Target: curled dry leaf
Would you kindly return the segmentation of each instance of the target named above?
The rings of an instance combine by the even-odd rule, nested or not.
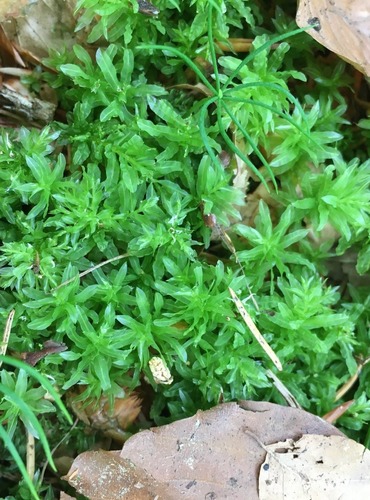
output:
[[[161,427],[143,431],[133,436],[125,443],[119,457],[112,452],[104,452],[101,459],[98,452],[85,453],[76,459],[66,479],[78,490],[92,499],[118,498],[126,500],[136,500],[140,498],[153,498],[158,494],[158,500],[185,499],[212,499],[221,498],[258,500],[258,470],[266,455],[265,445],[290,438],[297,440],[304,434],[342,435],[339,431],[319,418],[296,408],[283,407],[269,403],[262,403],[243,401],[238,404],[234,403],[221,404],[208,411],[198,411],[195,416]],[[137,489],[133,489],[134,484],[148,485],[148,477],[151,482],[150,490],[144,490],[153,496],[139,497]],[[107,473],[107,463],[112,460],[112,467],[117,467],[114,473]],[[93,483],[94,487],[87,491],[86,485]],[[115,496],[118,490],[121,496]],[[99,459],[103,463],[99,467]]]
[[[297,441],[291,440],[266,446],[267,456],[260,469],[259,486],[260,500],[281,500],[285,499],[306,500],[334,499],[351,500],[364,500],[369,498],[370,486],[370,451],[354,441],[342,436],[305,435]]]
[[[0,57],[2,66],[9,66],[18,65],[22,67],[26,67],[21,57],[18,52],[5,34],[4,30],[0,24]],[[0,12],[0,19],[1,17],[1,10]]]
[[[32,366],[35,366],[40,360],[49,355],[52,354],[63,352],[67,350],[67,346],[63,343],[57,342],[52,339],[45,341],[43,345],[43,349],[36,351],[28,352],[24,352],[20,354],[20,358]]]
[[[320,43],[329,49],[334,52],[368,76],[370,76],[370,1],[358,0],[300,0],[296,20],[299,27],[306,27],[314,24],[317,26],[307,31],[311,36]]]
[[[135,393],[129,394],[122,398],[115,398],[113,407],[111,407],[107,397],[103,395],[97,400],[93,400],[87,404],[85,400],[81,400],[81,394],[85,389],[84,385],[78,387],[79,392],[69,391],[67,395],[67,400],[69,405],[78,418],[88,426],[101,431],[104,435],[122,443],[127,439],[127,435],[124,430],[131,425],[138,416],[141,410],[141,400]]]

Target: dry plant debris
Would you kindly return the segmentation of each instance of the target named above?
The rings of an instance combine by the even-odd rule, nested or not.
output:
[[[298,26],[303,27],[315,24],[316,26],[308,31],[311,36],[320,43],[329,49],[334,52],[368,76],[370,76],[370,65],[369,61],[370,49],[370,3],[362,0],[300,0],[296,19]]]
[[[97,400],[93,400],[87,405],[85,401],[81,401],[81,394],[86,388],[81,386],[76,390],[70,390],[67,394],[67,401],[72,410],[78,418],[87,426],[98,430],[102,432],[104,436],[109,437],[122,444],[127,438],[125,431],[139,415],[141,410],[141,400],[136,393],[127,394],[123,397],[115,397],[112,407],[107,397],[103,395]]]
[[[370,484],[370,451],[354,441],[342,436],[303,435],[298,441],[290,440],[273,444],[265,447],[267,454],[266,459],[260,470],[259,483],[259,494],[260,500],[280,500],[285,499],[308,500],[332,500],[336,499],[351,500],[364,500],[369,498]]]
[[[75,0],[38,0],[34,1],[26,0],[7,0],[4,5],[2,0],[0,3],[0,22],[11,41],[15,42],[17,46],[30,52],[37,57],[46,57],[50,48],[59,49],[64,46],[71,48],[74,43],[76,43],[76,38],[74,33],[75,21],[73,14],[73,10],[76,4]]]
[[[254,500],[258,500],[258,483],[259,469],[266,457],[267,445],[289,439],[297,442],[304,434],[343,437],[339,431],[318,417],[298,409],[267,403],[242,401],[238,403],[221,404],[208,411],[198,411],[194,416],[171,424],[141,432],[131,437],[125,444],[120,454],[116,452],[86,452],[77,457],[66,478],[75,489],[92,500],[119,499],[131,500],[157,498],[166,500],[182,498],[187,499],[204,498],[208,499],[225,498]]]

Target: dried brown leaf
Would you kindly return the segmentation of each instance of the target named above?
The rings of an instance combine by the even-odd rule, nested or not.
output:
[[[84,452],[76,458],[68,474],[63,478],[80,493],[92,500],[152,500],[156,499],[177,500],[170,493],[165,485],[159,483],[144,470],[133,464],[130,460],[120,457],[118,452],[101,451],[96,451]]]
[[[63,352],[67,350],[67,346],[63,343],[57,342],[52,339],[45,341],[43,345],[43,349],[36,351],[28,352],[24,352],[20,354],[20,358],[30,365],[35,366],[40,360],[49,355],[52,354]]]
[[[226,403],[204,412],[200,411],[193,417],[165,426],[141,432],[130,438],[122,449],[121,456],[130,460],[150,473],[156,480],[168,483],[176,494],[176,498],[224,498],[258,500],[258,495],[256,470],[263,461],[265,453],[251,433],[264,443],[269,443],[281,440],[276,436],[286,436],[298,438],[304,433],[340,434],[340,432],[317,417],[298,409],[283,407],[269,403],[244,402],[238,403]]]
[[[9,40],[21,49],[24,48],[36,56],[36,58],[47,56],[50,48],[59,49],[64,46],[71,47],[75,41],[74,26],[75,28],[75,20],[73,12],[76,2],[75,0],[7,0],[1,0],[0,21]]]
[[[298,26],[303,27],[310,25],[316,24],[315,28],[308,30],[308,33],[317,41],[349,62],[359,70],[370,77],[370,1],[358,0],[300,0],[296,19]]]
[[[104,435],[123,443],[127,438],[127,434],[123,431],[133,423],[138,416],[141,410],[141,400],[135,393],[129,394],[121,398],[115,398],[112,407],[107,397],[103,395],[97,400],[92,400],[87,403],[81,399],[81,394],[85,390],[86,386],[79,386],[77,391],[69,391],[67,397],[68,403],[78,418],[88,426],[101,431]]]
[[[30,0],[1,0],[0,5],[0,22],[7,20],[12,17],[20,16],[23,8],[28,4]]]
[[[62,491],[60,494],[60,500],[76,500],[76,498],[71,496],[66,493]]]
[[[1,62],[3,66],[8,65],[18,65],[24,67],[26,67],[22,59],[12,43],[11,43],[3,29],[0,24],[0,54]]]
[[[193,93],[197,95],[198,94],[202,96],[208,96],[206,97],[212,96],[212,92],[205,85],[201,83],[191,84],[186,83],[182,84],[179,84],[171,86],[170,88],[189,90]]]
[[[77,458],[66,478],[78,491],[93,500],[119,499],[126,500],[151,499],[158,495],[157,500],[229,498],[235,500],[258,500],[258,479],[259,469],[266,456],[266,447],[271,443],[292,439],[296,441],[304,434],[342,435],[339,431],[319,418],[296,408],[283,407],[275,404],[242,401],[238,403],[221,404],[208,411],[199,411],[192,417],[161,427],[141,432],[131,437],[124,445],[120,455],[110,452],[87,452]]]
[[[265,461],[260,468],[259,489],[260,500],[281,500],[285,499],[304,500],[338,499],[347,500],[364,500],[369,498],[370,486],[370,451],[365,449],[362,445],[343,436],[304,435],[298,441],[290,440],[266,446],[267,455]]]

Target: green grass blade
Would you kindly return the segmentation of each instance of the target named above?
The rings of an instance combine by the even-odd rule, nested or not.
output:
[[[265,50],[271,47],[273,44],[278,43],[297,34],[304,32],[308,29],[312,29],[312,26],[304,28],[300,28],[296,30],[291,31],[282,35],[277,36],[266,42],[257,49],[250,53],[238,66],[231,74],[221,88],[223,92],[230,83],[237,75],[242,68],[252,60],[259,54]]]
[[[243,160],[246,164],[255,174],[261,181],[268,191],[269,193],[270,190],[265,179],[255,166],[244,153],[237,148],[231,140],[222,126],[221,106],[218,106],[217,111],[217,117],[219,125],[219,129],[222,136],[226,143],[229,147],[231,151],[232,151]]]
[[[313,145],[318,146],[316,147],[321,148],[320,144],[319,144],[313,139],[312,139],[311,135],[307,132],[294,121],[290,116],[279,110],[273,106],[268,105],[259,101],[256,101],[252,99],[232,97],[228,97],[224,98],[224,101],[229,101],[238,103],[242,103],[249,104],[265,108],[273,112],[279,116],[284,119],[298,130],[304,135],[311,141]]]
[[[159,45],[151,44],[144,44],[137,47],[138,50],[162,50],[171,52],[175,55],[181,59],[196,73],[199,78],[210,91],[215,95],[217,92],[215,89],[206,78],[201,71],[191,59],[181,52],[175,48],[170,46]]]
[[[225,14],[222,13],[222,11],[219,4],[218,5],[217,1],[213,0],[208,0],[211,8],[212,6],[221,16]]]
[[[213,150],[209,142],[208,136],[206,130],[205,125],[208,107],[219,99],[217,97],[213,97],[206,100],[201,109],[199,117],[199,130],[202,140],[207,151],[210,157],[212,162],[216,165],[221,165]]]
[[[209,6],[208,19],[208,37],[209,47],[215,78],[217,94],[221,93],[220,92],[220,81],[218,69],[217,59],[215,49],[215,44],[213,38],[213,28],[212,23],[213,19],[212,12],[212,5],[210,2]]]
[[[23,370],[29,375],[35,378],[50,394],[53,398],[55,403],[64,415],[69,423],[72,425],[73,421],[61,399],[58,393],[54,388],[47,378],[42,375],[34,368],[26,363],[6,355],[0,355],[0,360],[6,363]]]
[[[0,423],[0,437],[11,454],[27,485],[33,498],[37,500],[40,500],[34,485],[19,454],[18,451],[4,428]]]
[[[278,189],[274,175],[269,164],[260,151],[250,135],[245,129],[239,121],[226,104],[225,100],[222,101],[222,107],[236,125],[252,148],[254,152],[258,157],[268,172],[271,178],[273,183],[277,192]]]
[[[36,431],[44,449],[47,459],[54,471],[56,471],[55,465],[53,461],[49,445],[44,431],[37,418],[33,412],[30,408],[21,398],[21,397],[4,384],[0,383],[0,394],[3,394],[8,397],[12,404],[20,410],[26,419],[28,419],[30,423]]]
[[[299,102],[289,91],[285,89],[281,86],[277,84],[266,82],[250,82],[245,84],[241,84],[234,87],[226,90],[223,94],[224,96],[228,96],[235,93],[237,91],[245,88],[256,87],[262,87],[269,88],[273,90],[277,91],[283,94],[288,100],[290,102],[296,106],[305,123],[307,123],[307,119],[303,109]]]

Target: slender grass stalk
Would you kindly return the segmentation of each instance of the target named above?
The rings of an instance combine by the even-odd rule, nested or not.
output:
[[[173,53],[175,55],[181,59],[195,72],[198,77],[202,82],[212,93],[212,94],[216,94],[216,90],[210,83],[201,71],[191,59],[177,49],[171,46],[158,45],[154,44],[143,44],[139,46],[138,45],[137,50],[161,50]]]
[[[268,172],[274,183],[275,188],[277,189],[276,182],[273,173],[269,164],[264,157],[258,148],[255,144],[252,138],[242,125],[237,118],[228,107],[224,99],[222,106],[231,119],[236,125],[252,148],[254,152],[266,168]]]
[[[21,397],[8,387],[0,382],[0,393],[6,396],[9,401],[22,413],[25,418],[36,432],[45,452],[47,459],[52,467],[56,472],[56,468],[52,458],[48,441],[44,431],[43,431],[42,427],[37,418],[29,406],[23,401]],[[29,427],[27,430],[30,431]]]
[[[230,75],[221,88],[222,91],[226,90],[226,89],[232,81],[239,73],[242,68],[251,61],[259,54],[268,49],[273,45],[305,31],[312,28],[312,26],[309,26],[305,28],[300,28],[278,36],[274,37],[268,41],[263,44],[245,57],[237,67]]]
[[[213,67],[216,85],[216,92],[219,99],[220,99],[222,94],[220,90],[221,89],[220,82],[218,67],[217,59],[215,49],[215,44],[213,38],[213,28],[212,24],[213,16],[212,9],[212,5],[210,2],[209,6],[208,25],[208,40],[211,60]]]
[[[0,426],[0,437],[11,454],[15,462],[23,477],[25,482],[28,487],[31,494],[34,499],[40,500],[34,485],[28,473],[25,465],[17,449],[1,423]]]
[[[72,425],[72,420],[69,414],[58,393],[48,379],[42,375],[34,368],[26,363],[11,357],[10,356],[0,355],[0,361],[11,365],[17,368],[25,370],[27,374],[34,378],[49,392],[57,406],[64,415],[69,423]]]
[[[295,35],[303,32],[311,27],[298,29],[282,35],[277,36],[266,42],[243,59],[222,85],[220,79],[213,35],[213,8],[220,12],[212,0],[209,4],[208,21],[208,38],[211,61],[213,66],[215,86],[210,83],[202,72],[190,58],[175,48],[161,45],[149,44],[140,45],[137,49],[161,50],[168,51],[180,58],[193,70],[203,84],[210,90],[214,97],[207,98],[201,108],[199,119],[199,129],[206,150],[214,164],[219,166],[219,162],[211,146],[206,129],[207,110],[211,104],[215,103],[217,108],[217,122],[220,135],[233,153],[242,159],[251,170],[261,181],[269,192],[269,187],[266,180],[256,167],[242,151],[234,145],[227,133],[223,127],[221,111],[224,110],[240,131],[256,155],[265,167],[277,191],[277,184],[272,169],[249,134],[227,105],[225,101],[253,104],[263,107],[286,119],[305,135],[309,137],[309,133],[305,131],[288,116],[271,106],[266,105],[262,102],[235,97],[235,93],[240,90],[252,87],[261,87],[280,92],[298,109],[304,123],[308,122],[306,116],[298,100],[287,90],[277,84],[266,82],[251,82],[229,87],[242,68],[251,61],[259,54],[273,45]]]
[[[260,172],[246,155],[238,148],[234,144],[224,129],[220,126],[220,133],[223,138],[225,142],[229,147],[231,151],[232,151],[243,160],[246,164],[257,176],[269,192],[269,188],[265,179]],[[222,120],[221,112],[222,108],[219,106],[217,109],[217,118],[219,124]],[[274,177],[272,174],[272,180],[276,189],[277,189],[277,185]]]

